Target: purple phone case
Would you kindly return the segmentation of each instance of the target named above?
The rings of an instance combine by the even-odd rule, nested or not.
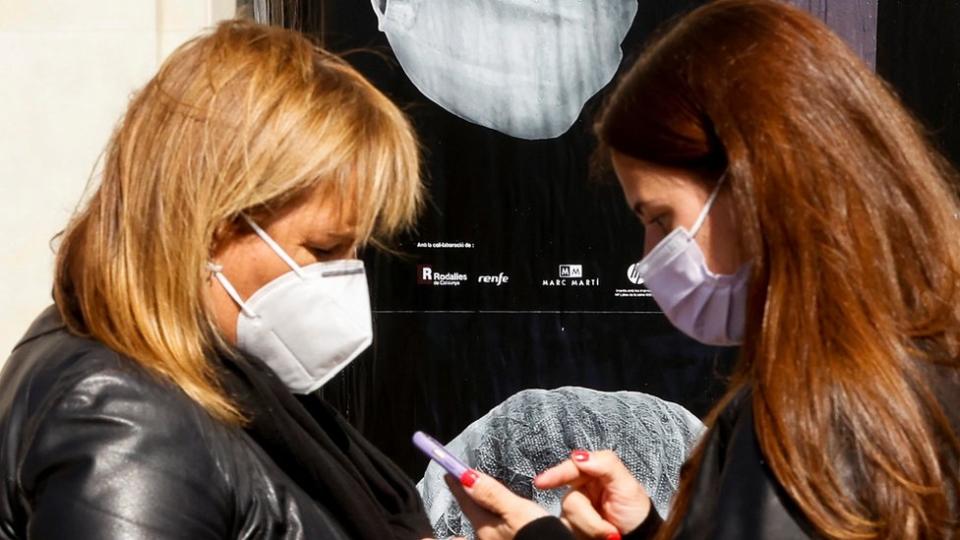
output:
[[[421,451],[444,468],[448,472],[456,478],[459,479],[471,469],[454,456],[448,452],[444,446],[428,435],[418,430],[413,436],[413,442]]]

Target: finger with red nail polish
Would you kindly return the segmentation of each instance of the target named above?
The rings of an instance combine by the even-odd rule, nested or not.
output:
[[[478,538],[512,538],[527,524],[549,514],[535,502],[516,495],[494,478],[470,468],[459,478],[447,474],[444,479],[463,512],[478,531],[486,531],[482,534],[478,534]]]
[[[459,479],[462,485],[467,488],[471,488],[476,482],[479,477],[479,475],[475,470],[471,469],[463,473]]]

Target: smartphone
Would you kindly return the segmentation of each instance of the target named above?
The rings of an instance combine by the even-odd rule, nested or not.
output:
[[[428,435],[418,430],[413,436],[413,442],[423,453],[436,462],[457,479],[462,479],[465,473],[469,472],[472,469],[447,451],[445,447]]]

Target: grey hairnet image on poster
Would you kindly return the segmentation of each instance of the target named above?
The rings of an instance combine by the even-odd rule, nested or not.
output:
[[[407,76],[423,94],[448,111],[466,120],[521,139],[549,139],[563,134],[574,124],[587,100],[599,91],[613,78],[623,57],[621,44],[631,26],[638,9],[637,0],[372,0],[381,31],[385,34]]]
[[[569,386],[551,390],[534,389],[519,392],[470,425],[447,445],[448,450],[469,465],[498,479],[517,493],[536,501],[558,516],[564,490],[541,490],[532,485],[534,476],[567,458],[573,449],[614,449],[635,477],[643,484],[660,514],[667,516],[671,499],[679,484],[680,468],[704,431],[704,424],[683,406],[640,392],[600,392],[586,388]],[[437,539],[455,536],[474,537],[474,531],[443,480],[445,471],[432,461],[418,485]]]

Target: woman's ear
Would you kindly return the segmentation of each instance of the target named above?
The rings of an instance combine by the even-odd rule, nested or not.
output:
[[[212,260],[216,260],[217,255],[221,253],[226,245],[244,232],[244,228],[248,227],[238,215],[232,219],[221,222],[214,230],[214,231],[208,258]]]

